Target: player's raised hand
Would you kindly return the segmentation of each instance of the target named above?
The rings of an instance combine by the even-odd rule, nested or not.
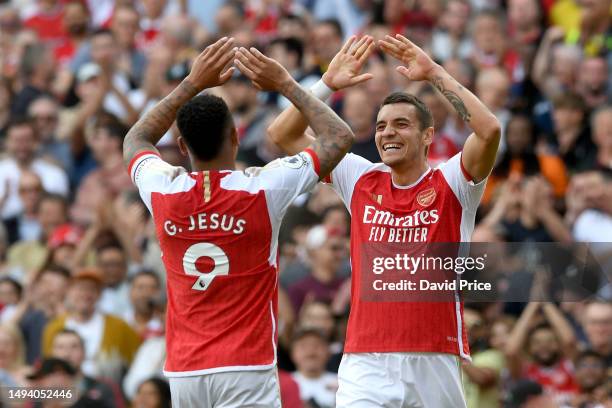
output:
[[[375,47],[374,39],[369,36],[364,36],[357,41],[356,36],[351,36],[332,60],[322,79],[329,88],[337,90],[360,84],[374,77],[370,73],[360,74],[361,71]]]
[[[224,69],[234,58],[236,52],[233,48],[234,42],[233,38],[224,37],[219,40],[205,49],[202,53],[197,56],[192,65],[191,70],[186,79],[199,91],[221,85],[230,79],[235,69],[234,67]]]
[[[397,68],[398,72],[413,81],[428,80],[434,72],[437,65],[424,51],[402,35],[398,34],[394,37],[388,35],[382,40],[379,41],[380,48],[387,54],[401,61],[406,66],[401,66]]]
[[[242,46],[236,53],[236,58],[234,62],[238,69],[253,82],[254,86],[261,90],[281,92],[284,85],[294,80],[287,70],[279,63],[273,59],[265,56],[253,46],[248,50]]]

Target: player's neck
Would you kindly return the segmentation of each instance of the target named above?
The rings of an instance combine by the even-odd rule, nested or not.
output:
[[[235,170],[236,166],[235,160],[231,159],[222,158],[218,158],[210,161],[202,161],[191,159],[191,167],[193,171],[221,170]]]
[[[408,186],[418,181],[421,176],[430,168],[425,160],[414,164],[412,162],[408,165],[403,166],[399,165],[391,168],[392,178],[394,184],[400,186]]]

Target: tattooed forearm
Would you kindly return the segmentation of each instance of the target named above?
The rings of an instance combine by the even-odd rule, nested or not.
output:
[[[153,108],[141,118],[134,125],[127,134],[124,140],[123,149],[124,163],[128,165],[133,156],[140,151],[153,148],[161,138],[168,130],[176,118],[176,113],[179,108],[197,94],[197,89],[187,81],[184,81]]]
[[[470,122],[471,118],[471,115],[462,99],[454,92],[446,88],[444,84],[443,80],[441,76],[434,76],[431,80],[432,85],[441,92],[444,96],[453,106],[463,121]],[[457,82],[458,89],[461,91],[464,88]]]
[[[320,163],[320,177],[322,178],[329,174],[351,147],[354,141],[354,136],[348,125],[330,108],[326,104],[311,93],[307,92],[303,89],[295,82],[291,80],[282,90],[283,95],[289,99],[293,104],[305,117],[309,125],[318,136],[312,145],[313,150],[317,153]]]

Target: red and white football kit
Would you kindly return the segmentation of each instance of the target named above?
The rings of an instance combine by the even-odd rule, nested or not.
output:
[[[463,307],[458,294],[453,301],[426,302],[406,301],[364,301],[363,287],[360,282],[373,272],[364,265],[361,253],[365,245],[385,245],[391,241],[408,247],[425,243],[456,243],[469,241],[474,227],[475,215],[485,185],[484,181],[474,184],[463,167],[460,152],[434,169],[429,169],[411,186],[394,185],[389,167],[381,163],[374,164],[356,155],[348,154],[331,173],[331,185],[340,195],[351,214],[351,248],[352,288],[351,307],[345,345],[345,353],[339,374],[340,386],[337,398],[337,407],[384,406],[410,407],[417,406],[455,407],[465,406],[456,356],[469,358],[469,349],[463,317]],[[372,371],[372,367],[378,367],[378,372]]]
[[[283,215],[296,196],[313,188],[319,180],[318,158],[311,149],[297,155],[276,160],[261,168],[253,168],[242,171],[209,171],[189,172],[164,162],[156,153],[144,152],[135,157],[129,167],[129,172],[154,220],[167,276],[167,358],[163,373],[172,380],[215,373],[273,370],[275,377],[277,331],[277,274],[278,234]],[[216,405],[221,402],[235,406],[251,406],[248,400],[217,401],[213,391],[203,389],[193,400],[181,399],[181,403],[188,405],[194,401],[197,406]],[[255,385],[251,383],[243,386],[251,389]]]

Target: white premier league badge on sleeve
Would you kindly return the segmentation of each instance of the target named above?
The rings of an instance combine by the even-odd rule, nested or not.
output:
[[[296,155],[283,158],[281,162],[283,166],[294,169],[298,169],[302,167],[307,165],[308,161],[307,160],[303,155],[304,155],[304,153],[300,153]]]

